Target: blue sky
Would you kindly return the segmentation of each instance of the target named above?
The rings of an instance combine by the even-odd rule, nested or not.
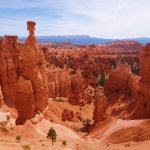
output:
[[[0,0],[0,36],[7,34],[13,34],[21,36],[27,36],[26,25],[26,20],[33,20],[37,22],[37,26],[36,35],[89,35],[94,37],[109,38],[121,38],[144,37],[150,37],[150,0]]]

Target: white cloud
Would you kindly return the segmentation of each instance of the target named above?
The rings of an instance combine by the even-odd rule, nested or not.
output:
[[[4,0],[0,0],[0,8],[9,11],[5,14],[0,14],[0,23],[1,34],[9,33],[13,34],[15,33],[19,35],[26,35],[26,26],[25,22],[32,19],[37,21],[37,35],[61,35],[84,34],[98,37],[107,38],[117,38],[138,37],[149,36],[150,30],[150,20],[149,18],[150,14],[150,10],[149,8],[150,4],[150,0],[91,0],[93,1],[85,0]],[[29,12],[25,9],[30,9],[30,11],[33,9],[33,13]],[[20,13],[16,14],[16,12],[14,13],[17,9]],[[11,11],[13,15],[7,13]],[[23,11],[25,14],[22,15]],[[38,9],[40,13],[38,13]]]

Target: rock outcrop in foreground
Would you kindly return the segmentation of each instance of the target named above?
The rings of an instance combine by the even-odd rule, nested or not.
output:
[[[18,117],[16,121],[16,124],[23,124],[26,120],[31,118],[35,116],[36,113],[42,112],[47,105],[48,93],[48,84],[47,77],[44,70],[42,65],[43,63],[43,57],[37,44],[37,42],[35,38],[34,33],[36,23],[34,22],[29,21],[28,23],[27,21],[27,28],[29,32],[29,35],[25,42],[26,43],[18,43],[18,37],[16,36],[4,36],[6,37],[0,39],[0,84],[1,86],[4,99],[4,103],[10,107],[14,107],[17,109],[18,113]]]
[[[137,91],[136,102],[137,103],[135,111],[133,115],[133,118],[139,119],[143,119],[150,118],[150,44],[147,44],[147,45],[142,51],[140,59],[141,65],[141,72],[140,74],[141,78],[139,82]]]

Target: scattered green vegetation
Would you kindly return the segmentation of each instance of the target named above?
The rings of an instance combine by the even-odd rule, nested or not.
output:
[[[54,143],[55,142],[56,142],[57,135],[55,129],[52,127],[51,127],[48,132],[47,134],[47,138],[52,141],[52,146]]]
[[[28,145],[24,145],[21,147],[25,150],[31,150],[31,149],[30,145],[26,144]]]
[[[14,130],[14,128],[12,127],[10,127],[10,130]]]
[[[21,136],[19,135],[16,136],[16,140],[19,144],[21,140]]]
[[[113,59],[111,62],[112,69],[113,69],[117,68],[117,64]]]
[[[120,64],[126,64],[126,62],[125,58],[121,58],[120,62],[122,63]]]
[[[140,73],[140,68],[138,67],[133,66],[131,69],[132,73],[136,75],[139,75]]]
[[[100,86],[104,86],[106,80],[105,73],[102,73],[99,77],[97,81],[97,84],[95,85]]]
[[[52,101],[59,102],[64,102],[64,100],[60,98],[56,99],[52,99]]]
[[[89,119],[87,119],[83,121],[83,123],[84,127],[82,129],[81,127],[81,132],[87,132],[89,129],[91,125],[91,120]]]
[[[63,140],[62,143],[63,146],[66,146],[67,145],[67,141],[65,140]]]

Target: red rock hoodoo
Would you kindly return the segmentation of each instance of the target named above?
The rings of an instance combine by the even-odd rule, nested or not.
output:
[[[47,105],[48,93],[48,84],[47,77],[42,65],[43,63],[43,56],[37,44],[34,34],[35,27],[36,23],[31,21],[27,22],[27,28],[29,31],[29,35],[25,43],[18,43],[18,37],[16,36],[4,36],[6,37],[0,39],[0,84],[1,86],[5,104],[11,107],[15,107],[17,109],[18,113],[18,117],[16,121],[16,124],[22,124],[28,119],[33,118],[36,113],[41,112],[42,112]]]
[[[104,120],[105,118],[107,106],[108,104],[107,99],[103,92],[104,92],[103,89],[104,88],[98,87],[96,90],[95,99],[95,103],[94,101],[95,108],[93,113],[93,117],[94,123],[96,123]]]
[[[135,111],[133,115],[133,118],[139,119],[143,119],[150,118],[150,44],[147,44],[147,45],[142,51],[140,58],[141,65],[140,69],[141,67],[141,72],[140,74],[141,78],[139,82],[137,91],[136,100],[136,107]]]
[[[69,98],[69,102],[74,105],[85,105],[87,103],[86,99],[87,101],[86,97],[85,88],[84,80],[81,74],[80,69],[79,71],[78,69],[77,74],[71,76],[71,86],[72,92]]]

